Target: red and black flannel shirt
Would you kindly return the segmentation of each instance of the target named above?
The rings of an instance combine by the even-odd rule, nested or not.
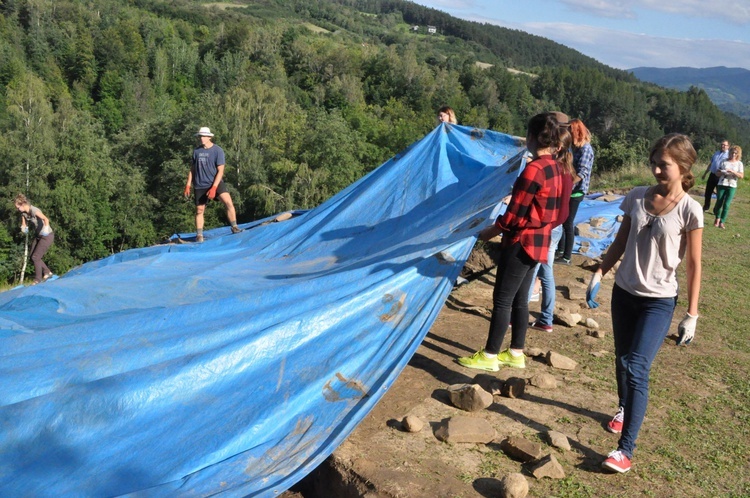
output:
[[[528,164],[514,183],[511,200],[505,213],[496,221],[496,225],[503,231],[504,245],[519,242],[531,259],[546,264],[553,224],[558,219],[563,200],[561,170],[551,155],[543,155]]]

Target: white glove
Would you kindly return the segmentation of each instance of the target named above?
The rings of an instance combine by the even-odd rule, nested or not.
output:
[[[697,323],[698,315],[693,316],[688,313],[687,312],[678,326],[678,338],[677,345],[686,345],[690,344],[694,337]]]
[[[602,277],[602,273],[598,271],[594,272],[591,279],[586,292],[586,300],[589,308],[596,308],[600,305],[595,299],[599,291]]]

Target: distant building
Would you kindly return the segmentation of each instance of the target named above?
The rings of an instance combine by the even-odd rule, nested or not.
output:
[[[415,32],[419,30],[419,26],[417,25],[415,25],[411,27],[411,30]]]
[[[437,32],[437,28],[434,26],[428,26],[427,31],[431,34],[436,34]]]

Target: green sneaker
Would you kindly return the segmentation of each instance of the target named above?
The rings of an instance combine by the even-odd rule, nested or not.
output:
[[[503,365],[518,368],[525,368],[525,355],[515,356],[511,353],[509,349],[507,349],[497,354],[497,360],[500,365]]]
[[[499,367],[498,358],[489,358],[485,356],[483,349],[468,357],[459,357],[457,361],[461,365],[465,367],[490,371],[498,371]]]

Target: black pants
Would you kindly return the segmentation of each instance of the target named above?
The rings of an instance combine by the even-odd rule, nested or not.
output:
[[[580,204],[585,196],[578,196],[576,197],[571,197],[569,203],[569,213],[568,217],[563,224],[563,234],[558,246],[558,251],[562,253],[562,257],[568,260],[571,259],[575,238],[575,218]]]
[[[34,281],[38,283],[42,281],[44,276],[53,273],[42,260],[42,259],[54,242],[54,233],[47,234],[49,235],[36,237],[31,245],[30,251],[31,259],[35,268],[35,277]]]
[[[710,210],[712,196],[717,186],[720,178],[711,171],[708,178],[705,191],[703,210],[706,211]]]
[[[503,249],[501,253],[497,268],[496,279],[493,295],[493,309],[489,333],[485,349],[486,353],[495,354],[500,351],[507,329],[512,321],[512,337],[510,347],[514,349],[523,349],[525,344],[525,337],[528,326],[529,313],[528,309],[529,289],[533,280],[537,263],[528,256],[518,242]]]

